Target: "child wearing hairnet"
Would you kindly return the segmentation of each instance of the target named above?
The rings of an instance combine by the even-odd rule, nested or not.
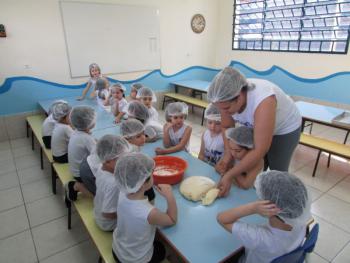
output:
[[[70,170],[75,180],[76,181],[71,181],[66,184],[66,198],[70,201],[75,201],[77,198],[77,193],[80,192],[88,196],[92,196],[92,192],[91,194],[84,185],[80,175],[80,166],[82,162],[89,154],[95,150],[96,143],[95,139],[91,136],[91,131],[94,127],[96,122],[96,114],[94,109],[88,106],[77,106],[73,108],[70,114],[70,121],[74,129],[74,131],[71,136],[68,146],[68,154],[69,164]]]
[[[183,150],[189,151],[189,143],[192,130],[192,127],[184,123],[188,113],[188,107],[185,103],[181,102],[175,102],[167,105],[165,112],[165,116],[167,123],[164,125],[163,130],[164,135],[163,140],[164,148],[157,147],[155,150],[156,154],[159,155],[167,154],[177,152]]]
[[[69,115],[71,111],[71,106],[64,102],[56,104],[52,109],[52,115],[53,119],[57,122],[52,133],[51,142],[51,146],[53,158],[54,161],[60,163],[68,163],[68,145],[72,132],[73,134],[73,129],[71,128],[70,123]]]
[[[138,100],[137,98],[137,94],[138,90],[142,88],[144,86],[140,83],[135,83],[131,85],[130,97],[130,101],[137,100]]]
[[[96,153],[102,165],[98,169],[96,175],[96,194],[94,198],[94,215],[96,224],[104,231],[113,231],[117,223],[117,209],[119,193],[119,189],[114,178],[114,170],[117,159],[124,153],[130,152],[131,148],[126,140],[120,136],[110,135],[104,135],[98,142],[96,146]]]
[[[161,262],[165,257],[165,249],[162,243],[155,241],[156,226],[171,226],[177,223],[177,205],[170,185],[161,184],[156,187],[158,191],[167,201],[167,208],[166,212],[162,212],[152,205],[145,197],[145,192],[151,188],[153,184],[153,180],[152,175],[155,164],[153,159],[144,154],[135,152],[133,153],[128,153],[120,157],[117,162],[114,173],[116,181],[120,191],[117,210],[118,217],[117,226],[113,233],[112,253],[117,262]]]
[[[130,119],[123,122],[122,121],[120,128],[122,136],[134,147],[135,151],[140,151],[140,147],[144,145],[146,141],[145,131],[145,127],[144,126],[139,120],[135,119]]]
[[[232,165],[237,165],[248,153],[248,152],[254,148],[254,138],[253,129],[245,126],[241,126],[236,128],[230,128],[225,131],[225,135],[227,139],[228,144],[228,148],[230,152],[231,161]],[[235,182],[239,188],[247,189],[253,186],[256,177],[263,167],[263,160],[260,160],[256,166],[249,170],[239,175],[234,178],[234,184]],[[233,166],[229,166],[225,172]]]
[[[148,110],[146,106],[144,105],[139,101],[135,100],[130,102],[129,103],[127,107],[127,113],[129,118],[138,120],[144,125],[145,129],[146,142],[153,142],[163,137],[163,129],[161,124],[151,119],[150,120],[150,115]]]
[[[114,114],[116,123],[120,123],[123,118],[124,116],[125,118],[126,108],[128,103],[126,99],[125,98],[125,94],[124,94],[126,90],[124,86],[119,83],[115,83],[117,84],[112,85],[110,89],[111,95],[110,99],[108,104],[111,105],[112,113]]]
[[[155,103],[157,100],[157,98],[154,92],[150,88],[143,86],[138,90],[136,98],[140,100],[148,109],[150,117],[149,117],[151,121],[159,122],[159,115],[157,111],[153,106],[152,103]]]
[[[95,87],[91,94],[91,97],[96,97],[97,103],[99,106],[104,107],[108,105],[109,101],[110,93],[108,85],[108,81],[107,79],[103,77],[99,77],[96,81]]]
[[[102,77],[101,70],[99,66],[95,63],[93,63],[89,65],[89,70],[90,78],[88,81],[87,85],[83,91],[82,96],[77,98],[77,100],[83,100],[90,89],[92,86],[93,91],[90,95],[91,98],[95,97],[96,84],[97,80],[98,79]],[[107,79],[105,78],[102,79],[106,82],[105,85],[107,88],[109,85],[109,83]]]
[[[213,104],[209,104],[205,112],[204,116],[206,120],[206,124],[207,128],[203,134],[201,140],[201,146],[198,158],[206,162],[211,165],[215,166],[222,156],[224,152],[224,142],[222,133],[221,122],[221,117],[219,109]]]
[[[269,263],[276,258],[292,251],[302,245],[306,232],[306,225],[311,218],[310,207],[311,200],[306,188],[300,179],[290,173],[272,170],[267,172],[261,173],[257,178],[255,184],[257,195],[260,200],[227,210],[218,214],[217,219],[223,228],[232,234],[242,242],[245,249],[245,254],[241,257],[239,262],[252,263]],[[240,220],[242,218],[254,214],[258,214],[268,218],[268,223],[263,225],[256,225],[247,223]]]
[[[53,114],[52,113],[55,106],[60,104],[61,103],[66,103],[68,102],[62,100],[58,100],[53,102],[49,109],[48,116],[44,121],[42,125],[42,139],[46,149],[51,149],[51,138],[55,125],[58,122],[53,118]]]

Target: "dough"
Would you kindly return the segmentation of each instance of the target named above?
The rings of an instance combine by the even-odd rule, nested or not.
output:
[[[211,179],[207,177],[201,176],[192,176],[187,178],[181,183],[180,188],[180,193],[187,199],[193,201],[199,201],[203,199],[209,190],[215,187],[216,183]]]
[[[202,205],[210,205],[214,202],[217,197],[219,193],[219,189],[217,188],[213,188],[211,189],[207,192],[205,196],[202,200]]]

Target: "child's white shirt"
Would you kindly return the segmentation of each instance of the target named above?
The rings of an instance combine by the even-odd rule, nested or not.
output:
[[[91,135],[87,133],[82,131],[74,130],[69,141],[68,148],[68,158],[69,162],[70,170],[74,177],[80,177],[80,165],[85,158],[92,152],[94,151],[96,145],[96,141],[95,140]]]
[[[132,200],[128,199],[125,193],[121,192],[119,198],[117,212],[118,215],[117,226],[113,233],[113,242],[112,247],[119,260],[124,263],[140,263],[149,262],[153,254],[153,245],[156,228],[154,225],[150,225],[147,218],[154,207],[149,202],[147,198],[140,200]]]
[[[96,178],[96,175],[98,170],[102,165],[100,160],[97,155],[95,151],[96,149],[87,157],[87,162],[89,166],[91,171]]]
[[[105,89],[101,91],[102,97],[103,95],[105,99],[102,98],[99,97],[97,89],[95,92],[96,92],[96,98],[98,105],[104,108],[106,108],[106,105],[105,107],[104,102],[107,97],[108,99],[109,95],[109,90],[107,89]]]
[[[245,248],[245,255],[241,257],[239,262],[250,263],[270,263],[274,259],[290,252],[302,245],[306,232],[306,226],[299,227],[295,227],[290,231],[285,231],[272,227],[268,224],[264,225],[256,225],[250,224],[240,221],[233,223],[232,234],[240,240]]]
[[[110,231],[114,230],[117,224],[117,218],[113,219],[108,219],[103,216],[102,213],[116,213],[117,211],[119,193],[119,189],[117,186],[116,181],[113,174],[109,172],[104,170],[100,167],[95,175],[96,179],[96,193],[94,199],[94,215],[96,223],[102,230],[106,231]]]
[[[150,117],[149,119],[156,122],[159,122],[159,115],[156,109],[152,106],[150,106],[152,107],[148,109]]]
[[[168,131],[169,131],[169,137],[171,142],[171,146],[175,146],[179,144],[184,135],[185,131],[188,126],[184,123],[182,127],[178,130],[175,132],[173,128],[174,127],[170,127]],[[186,151],[189,151],[189,140],[185,148]]]
[[[42,127],[42,136],[52,136],[53,131],[57,122],[57,121],[53,119],[53,115],[51,113],[44,121]]]
[[[127,111],[128,102],[127,101],[125,98],[123,98],[120,100],[119,100],[112,98],[111,103],[110,103],[112,108],[112,112],[117,115],[118,114],[121,112],[126,113]]]
[[[51,143],[52,155],[56,157],[59,157],[64,155],[68,153],[68,146],[71,135],[73,132],[73,130],[69,125],[61,123],[56,123],[55,127],[53,131],[51,139]]]
[[[163,128],[161,124],[157,121],[151,120],[150,119],[143,125],[145,126],[145,130],[144,132],[146,136],[150,139],[159,139],[163,137]]]
[[[211,136],[211,132],[208,130],[206,130],[203,135],[203,139],[205,150],[204,154],[205,158],[205,161],[212,165],[214,165],[219,161],[222,156],[224,152],[224,142],[223,138],[222,133],[217,134],[213,137]]]

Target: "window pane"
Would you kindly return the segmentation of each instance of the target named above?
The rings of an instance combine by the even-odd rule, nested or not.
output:
[[[346,42],[336,42],[333,47],[333,51],[340,52],[345,52],[346,44]]]
[[[289,50],[293,51],[297,51],[298,49],[298,42],[294,41],[293,41],[291,42],[290,42],[289,46]]]
[[[310,49],[310,51],[318,52],[320,50],[321,42],[311,42]]]

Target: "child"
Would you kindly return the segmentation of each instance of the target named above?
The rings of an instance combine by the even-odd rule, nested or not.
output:
[[[200,152],[198,158],[208,163],[213,166],[215,166],[222,156],[224,152],[224,143],[221,126],[221,117],[219,109],[213,104],[209,104],[206,110],[204,115],[207,121],[207,129],[202,136],[201,141],[201,145]]]
[[[150,120],[157,122],[159,121],[159,116],[157,111],[152,105],[152,103],[156,102],[157,100],[155,93],[149,88],[144,86],[138,90],[136,98],[138,99],[148,108],[150,116]]]
[[[77,98],[77,100],[83,100],[91,87],[92,87],[94,91],[95,89],[96,82],[99,77],[101,77],[101,72],[100,67],[95,63],[93,63],[89,65],[89,70],[90,78],[86,87],[83,91],[82,96]],[[105,79],[107,81],[106,85],[108,88],[109,84],[108,81],[109,80]],[[90,96],[92,97],[94,96],[92,92]]]
[[[57,122],[53,117],[52,111],[53,113],[53,108],[57,105],[61,103],[67,103],[67,102],[62,100],[58,100],[53,102],[49,109],[48,116],[44,121],[43,125],[42,126],[42,139],[44,144],[47,149],[51,149],[51,139],[52,133]]]
[[[130,147],[127,141],[123,137],[112,135],[105,135],[97,142],[96,151],[102,165],[98,170],[96,176],[96,194],[94,198],[94,215],[96,224],[104,231],[112,231],[115,229],[117,222],[117,209],[119,192],[114,175],[115,164],[118,158],[123,154],[130,151]]]
[[[126,99],[125,98],[125,94],[124,94],[126,90],[124,86],[121,83],[117,83],[111,86],[111,97],[109,101],[109,105],[111,105],[113,114],[114,114],[116,123],[120,123],[120,122],[125,114],[126,110],[126,107],[128,103]]]
[[[82,182],[86,188],[91,194],[95,196],[96,192],[96,175],[98,170],[102,165],[96,153],[96,151],[94,151],[90,153],[90,155],[83,159],[82,163],[80,164],[79,171],[80,177]]]
[[[99,77],[96,81],[95,88],[91,94],[91,97],[96,97],[98,105],[103,107],[107,105],[108,105],[109,96],[110,96],[108,87],[108,83],[107,79],[103,78],[104,77]]]
[[[228,146],[233,164],[236,164],[244,158],[250,150],[254,148],[254,140],[253,129],[245,126],[241,126],[236,128],[230,128],[225,131],[225,135],[228,140]],[[239,188],[247,189],[253,186],[256,177],[263,167],[263,160],[260,160],[256,166],[252,169],[241,174],[235,177],[235,182]],[[228,167],[229,170],[232,167]]]
[[[95,150],[96,140],[91,136],[90,131],[94,128],[96,120],[96,114],[93,108],[86,106],[75,106],[70,115],[70,120],[73,127],[75,129],[70,139],[68,147],[68,154],[70,170],[74,177],[75,181],[71,181],[67,183],[66,188],[66,196],[69,201],[75,201],[77,198],[77,192],[81,192],[88,196],[93,196],[86,188],[82,182],[80,175],[80,166],[82,162],[91,152]]]
[[[148,111],[147,107],[142,104],[141,102],[137,101],[133,101],[128,104],[127,111],[129,118],[134,118],[140,121],[145,126],[145,130],[146,142],[153,142],[163,137],[163,129],[160,123],[150,119],[149,111]]]
[[[185,124],[184,121],[186,119],[188,112],[188,107],[185,103],[179,102],[169,103],[165,111],[165,116],[167,123],[164,125],[163,132],[164,133],[163,142],[165,149],[158,147],[155,150],[156,154],[160,155],[172,153],[184,150],[188,151],[188,147],[192,129],[190,126]]]
[[[156,226],[171,226],[177,223],[177,210],[176,201],[172,193],[171,186],[161,184],[157,186],[157,190],[167,200],[167,212],[165,213],[160,211],[151,204],[145,197],[145,191],[151,188],[153,184],[152,174],[155,164],[153,159],[141,153],[126,153],[118,159],[114,173],[120,192],[117,211],[118,216],[117,227],[113,233],[113,239],[112,250],[115,260],[121,262],[161,262],[165,257],[165,248],[161,243],[154,240],[156,230]]]
[[[54,129],[52,133],[51,144],[53,159],[55,162],[62,163],[68,163],[68,146],[69,140],[73,131],[73,130],[70,126],[69,113],[70,115],[71,107],[66,103],[58,103],[52,110],[52,116],[57,122]]]
[[[252,263],[269,263],[276,258],[292,251],[301,245],[305,237],[307,222],[311,219],[310,206],[311,201],[306,188],[300,179],[286,172],[274,171],[275,170],[262,173],[258,176],[255,184],[257,195],[260,200],[219,213],[217,217],[218,222],[229,232],[230,232],[243,243],[245,250],[245,255],[243,255],[239,262]],[[242,221],[239,219],[253,214],[258,214],[262,216],[268,217],[268,224],[262,225],[253,225]]]
[[[143,87],[144,86],[140,83],[135,83],[131,85],[130,97],[130,101],[137,100],[137,93],[139,89]]]
[[[136,151],[140,151],[140,147],[144,145],[146,141],[145,130],[144,126],[139,120],[135,119],[130,119],[128,120],[123,122],[120,127],[121,133],[124,138],[132,145],[134,146],[135,150]]]

